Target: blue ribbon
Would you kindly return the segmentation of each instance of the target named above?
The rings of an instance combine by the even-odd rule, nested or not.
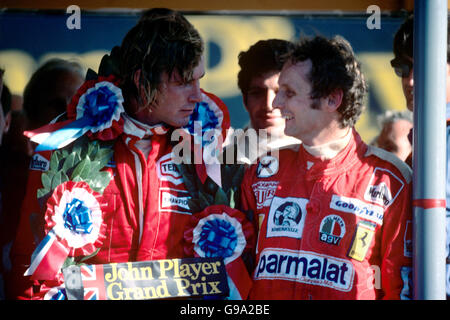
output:
[[[109,121],[112,117],[114,113],[117,103],[117,98],[114,92],[112,92],[107,86],[102,86],[86,95],[85,98],[86,103],[83,107],[85,111],[84,116],[88,118],[92,122],[88,125],[95,127],[99,126]]]
[[[221,257],[226,258],[233,255],[235,249],[237,245],[237,236],[235,228],[227,221],[220,219],[214,219],[206,222],[203,226],[200,234],[200,238],[198,244],[201,249],[205,254],[205,257]]]
[[[66,141],[73,138],[79,138],[83,134],[83,130],[91,121],[88,117],[83,117],[79,119],[72,122],[66,126],[56,131],[52,132],[48,138],[43,142],[37,146],[35,151],[38,152],[43,151],[54,150],[59,148],[62,142]]]
[[[219,123],[218,118],[215,114],[213,110],[211,110],[208,103],[204,102],[199,102],[201,103],[197,103],[192,114],[191,114],[189,122],[185,127],[191,134],[195,134],[194,122],[201,122],[202,128],[201,126],[202,133],[202,137],[206,131],[213,129],[217,129]],[[202,139],[202,145],[204,146],[207,142]]]
[[[75,232],[83,234],[84,233],[90,233],[93,228],[92,222],[91,211],[88,207],[84,206],[84,204],[81,200],[74,198],[71,202],[66,204],[65,212],[63,213],[64,227],[69,229]]]

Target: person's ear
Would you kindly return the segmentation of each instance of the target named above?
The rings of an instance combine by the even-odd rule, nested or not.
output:
[[[330,112],[335,111],[338,109],[342,102],[343,98],[343,93],[342,89],[335,89],[329,94],[327,98],[327,102],[326,106],[327,108]]]
[[[133,76],[133,79],[135,86],[138,90],[138,92],[141,85],[140,82],[141,73],[141,69],[140,69],[136,71]]]

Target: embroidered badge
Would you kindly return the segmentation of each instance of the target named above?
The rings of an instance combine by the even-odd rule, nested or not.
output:
[[[279,167],[279,163],[277,158],[272,156],[266,156],[262,158],[261,159],[257,168],[257,177],[260,178],[266,178],[275,175],[278,171]]]
[[[365,258],[373,238],[375,231],[375,225],[369,222],[365,221],[360,221],[357,225],[356,231],[349,251],[348,256],[358,261],[363,261]]]
[[[306,215],[306,206],[309,200],[303,198],[285,197],[287,198],[274,197],[270,208],[267,223],[267,237],[287,237],[299,239],[302,237],[303,228]]]
[[[338,245],[345,234],[346,228],[345,230],[345,225],[344,221],[340,216],[336,215],[327,215],[322,221],[320,227],[319,237],[320,241],[324,242],[329,244]]]

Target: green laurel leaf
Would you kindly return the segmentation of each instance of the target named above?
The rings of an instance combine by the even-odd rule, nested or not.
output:
[[[100,193],[103,193],[104,189],[108,186],[111,179],[110,173],[106,171],[102,172],[98,172],[93,179],[91,179],[88,183],[93,190]]]
[[[62,169],[65,173],[66,172],[70,171],[74,167],[77,162],[76,161],[76,153],[72,152],[65,158],[64,163]]]
[[[41,179],[44,189],[50,190],[51,188],[51,184],[53,173],[51,176],[49,172],[45,172],[41,175]]]
[[[82,179],[82,180],[86,180],[90,179],[89,172],[90,174],[91,166],[91,160],[87,157],[88,158],[84,158],[75,168],[73,172],[71,177],[72,179],[73,180],[78,177]]]
[[[96,154],[94,160],[99,162],[101,168],[105,167],[109,162],[111,158],[113,155],[113,150],[108,148],[101,148]]]
[[[214,200],[214,204],[218,204],[229,205],[229,200],[226,194],[222,188],[218,188],[216,193],[215,196]]]

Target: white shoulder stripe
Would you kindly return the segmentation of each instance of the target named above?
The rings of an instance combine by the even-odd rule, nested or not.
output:
[[[368,148],[366,152],[365,157],[369,157],[369,156],[373,155],[381,159],[389,162],[395,166],[401,173],[404,179],[405,179],[407,183],[410,183],[412,179],[412,169],[406,163],[401,160],[395,155],[392,153],[380,148],[374,146],[368,145]]]

